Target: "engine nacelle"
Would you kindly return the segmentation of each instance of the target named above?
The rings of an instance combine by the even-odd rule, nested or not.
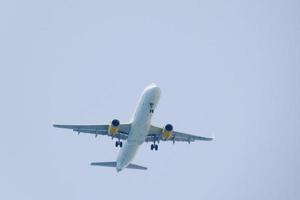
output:
[[[173,130],[173,126],[170,124],[168,124],[163,128],[162,133],[162,139],[165,140],[170,139],[172,136]]]
[[[112,135],[116,135],[118,133],[119,129],[120,121],[116,119],[113,119],[108,128],[108,134],[114,136]]]

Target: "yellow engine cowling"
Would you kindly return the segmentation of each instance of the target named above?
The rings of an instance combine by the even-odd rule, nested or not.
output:
[[[108,134],[114,136],[112,135],[116,135],[117,134],[119,130],[119,126],[120,124],[119,120],[115,119],[110,123],[110,124],[108,128]]]
[[[172,136],[173,130],[173,126],[171,124],[167,124],[163,129],[162,134],[162,138],[163,140],[167,140],[171,138]]]

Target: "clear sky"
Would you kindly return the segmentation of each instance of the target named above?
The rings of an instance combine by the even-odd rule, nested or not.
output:
[[[294,200],[300,198],[300,135],[300,4],[298,0],[262,0],[240,1],[236,0],[182,1],[161,0],[145,1],[52,0],[47,1],[29,0],[0,1],[0,86],[1,90],[0,199],[48,200],[57,199],[171,199],[175,200],[188,199],[223,200],[242,199]],[[149,167],[148,171],[125,170],[118,174],[111,168],[91,167],[89,163],[95,161],[115,161],[118,151],[110,138],[75,134],[70,131],[52,128],[52,123],[79,124],[101,124],[117,118],[123,123],[129,120],[143,88],[153,81],[162,88],[162,96],[153,120],[153,124],[161,126],[171,122],[177,130],[205,136],[215,135],[216,141],[184,144],[161,143],[158,152],[150,152],[150,144],[143,144],[134,163]]]

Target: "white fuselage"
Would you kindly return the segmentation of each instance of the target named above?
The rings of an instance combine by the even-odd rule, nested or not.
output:
[[[139,147],[145,140],[147,136],[149,129],[151,125],[151,119],[159,100],[161,91],[159,87],[153,84],[151,84],[144,90],[141,97],[132,119],[131,128],[128,138],[124,146],[120,151],[117,158],[117,166],[116,168],[118,172],[125,168],[125,167],[129,165],[134,158],[137,152]]]

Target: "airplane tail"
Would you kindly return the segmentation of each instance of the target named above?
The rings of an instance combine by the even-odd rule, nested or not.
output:
[[[96,166],[112,167],[116,167],[117,166],[117,162],[92,162],[91,165]],[[147,170],[147,167],[145,167],[138,165],[134,164],[130,164],[125,168],[131,169],[146,170]]]

